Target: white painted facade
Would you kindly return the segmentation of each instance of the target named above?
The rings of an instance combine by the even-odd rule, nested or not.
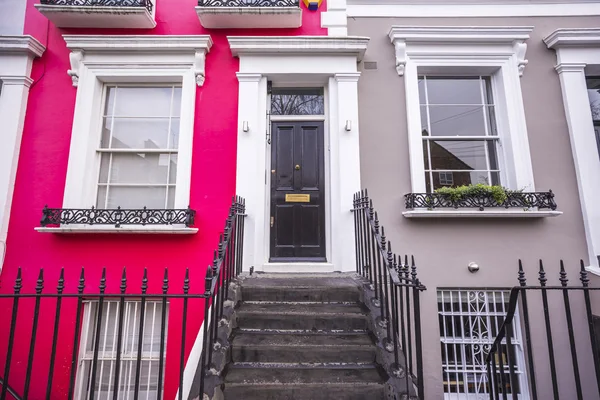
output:
[[[246,199],[246,207],[244,267],[273,272],[283,270],[287,272],[332,271],[347,271],[355,269],[354,241],[354,224],[352,210],[352,199],[354,194],[361,189],[360,178],[358,115],[358,81],[360,74],[356,68],[366,49],[369,38],[351,37],[228,37],[233,56],[240,57],[238,128],[236,193]],[[269,264],[270,157],[271,152],[266,139],[267,125],[267,80],[278,86],[320,86],[326,90],[325,138],[326,232],[327,263]],[[347,124],[352,127],[350,131],[345,130]]]
[[[592,116],[587,91],[586,76],[600,74],[600,29],[559,29],[544,39],[547,47],[556,50],[557,60],[556,70],[559,75],[573,157],[576,173],[590,264],[588,270],[600,275],[599,259],[600,255],[600,210],[597,205],[600,197],[600,159],[596,142]]]
[[[3,263],[6,246],[6,241],[18,162],[29,91],[30,86],[33,82],[30,76],[34,58],[42,55],[46,48],[41,43],[31,36],[0,36],[0,120],[2,124],[2,144],[0,148],[0,269]]]

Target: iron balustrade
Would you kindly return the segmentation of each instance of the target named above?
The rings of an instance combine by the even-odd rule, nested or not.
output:
[[[392,366],[394,375],[405,379],[406,388],[416,385],[416,395],[419,400],[425,400],[424,388],[420,306],[420,292],[427,289],[418,278],[414,257],[406,255],[402,257],[392,252],[391,243],[386,239],[384,227],[380,226],[378,215],[374,210],[372,201],[368,196],[367,189],[355,194],[353,204],[355,231],[356,263],[356,272],[371,283],[374,289],[375,298],[379,306],[382,322],[388,333],[382,344],[386,350],[394,353],[395,366]],[[406,364],[402,367],[400,354],[402,350]]]
[[[410,193],[405,195],[405,207],[408,209],[425,208],[429,209],[442,208],[478,208],[481,212],[486,208],[532,208],[556,210],[557,205],[554,199],[554,194],[551,190],[547,192],[508,192],[505,202],[499,202],[492,196],[487,194],[475,195],[467,195],[458,199],[452,199],[450,195],[441,193]]]
[[[299,7],[299,0],[199,0],[197,4],[201,7],[274,7]]]
[[[521,398],[521,392],[529,390],[532,400],[552,398],[558,400],[560,395],[559,386],[560,380],[564,396],[566,385],[572,385],[568,398],[581,400],[595,398],[600,398],[600,357],[592,314],[591,293],[600,289],[589,287],[589,279],[582,260],[579,275],[581,286],[569,286],[563,261],[560,262],[559,282],[560,286],[547,286],[547,277],[541,259],[539,265],[538,286],[528,286],[521,261],[519,261],[518,279],[520,286],[511,288],[508,310],[503,322],[485,360],[490,400],[509,399],[515,400]],[[522,322],[524,329],[524,339],[526,354],[527,379],[530,387],[519,387],[518,378],[515,369],[514,349],[515,325]],[[542,305],[543,323],[537,324],[531,322],[533,316],[541,317],[533,312],[532,304]],[[560,336],[554,336],[557,328],[565,327],[568,334],[568,344],[560,344]],[[584,304],[585,318],[578,311],[582,308],[576,307],[582,300]],[[518,307],[520,311],[521,321],[514,319]],[[544,363],[540,369],[540,358]],[[548,393],[539,393],[545,389]]]
[[[195,286],[186,267],[181,289],[173,293],[168,269],[164,270],[162,282],[150,282],[145,268],[140,286],[132,288],[124,267],[119,281],[108,282],[106,268],[102,269],[99,285],[91,290],[83,267],[78,282],[66,282],[64,267],[60,272],[55,291],[43,290],[48,283],[44,276],[44,269],[40,269],[33,293],[23,293],[24,282],[21,267],[17,272],[12,293],[0,293],[0,310],[9,310],[2,316],[7,335],[7,341],[0,344],[0,352],[4,357],[4,369],[0,371],[0,400],[7,400],[9,394],[17,400],[21,398],[50,399],[56,395],[58,376],[65,385],[62,389],[69,400],[76,398],[77,373],[88,374],[87,398],[94,399],[94,393],[102,390],[108,398],[117,399],[120,394],[132,392],[135,400],[143,390],[149,390],[150,379],[141,382],[143,354],[148,354],[145,341],[149,334],[144,314],[149,303],[155,304],[154,314],[150,320],[156,319],[160,324],[151,328],[150,346],[158,344],[156,392],[155,398],[160,399],[166,379],[164,371],[167,356],[177,358],[179,370],[172,374],[178,376],[179,389],[183,387],[185,352],[188,319],[204,307],[201,377],[205,376],[210,366],[212,353],[216,338],[216,328],[222,315],[228,287],[232,280],[241,273],[243,256],[245,199],[235,196],[211,263],[202,282]],[[89,370],[77,367],[86,325],[93,342],[89,357]],[[169,354],[166,353],[167,325],[181,328],[181,342],[170,341]],[[110,354],[111,377],[107,386],[102,380],[106,354]],[[114,317],[114,330],[111,334],[113,349],[106,351],[106,338],[110,316]],[[133,303],[140,306],[131,320],[124,321],[124,314],[133,315],[124,310]],[[130,382],[124,386],[120,378],[126,374],[126,362],[130,363]],[[40,352],[49,349],[49,363],[40,362]],[[105,318],[104,347],[100,353],[102,326]],[[167,308],[181,310],[180,314],[170,311],[167,318]],[[132,344],[127,350],[123,342],[130,339]],[[178,390],[178,400],[183,400],[183,390]],[[26,372],[18,374],[19,367],[24,367]],[[93,303],[95,314],[89,312]],[[129,329],[133,329],[132,334],[123,333]],[[111,315],[111,305],[115,306]],[[88,311],[86,320],[84,310]]]
[[[145,207],[138,209],[122,209],[118,207],[115,209],[100,209],[93,207],[89,209],[71,209],[49,208],[46,205],[42,211],[43,216],[40,222],[41,226],[56,225],[82,224],[93,225],[114,225],[119,228],[122,225],[165,225],[182,224],[188,227],[193,226],[196,211],[188,207],[187,209],[149,209]]]
[[[84,6],[107,7],[143,7],[151,12],[154,6],[152,0],[40,0],[41,4],[49,5],[68,6]]]

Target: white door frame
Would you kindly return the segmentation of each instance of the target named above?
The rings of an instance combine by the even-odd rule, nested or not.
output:
[[[369,39],[363,38],[299,37],[228,37],[232,53],[240,58],[240,71],[237,75],[239,83],[238,130],[236,193],[246,199],[245,243],[243,269],[247,271],[252,267],[257,271],[311,272],[348,271],[355,270],[354,229],[352,210],[352,195],[360,190],[360,177],[358,117],[358,79],[360,75],[356,68],[357,62],[364,53]],[[326,114],[324,134],[326,154],[326,229],[327,263],[302,263],[272,264],[268,262],[269,251],[270,151],[266,141],[267,121],[267,78],[286,86],[308,85],[326,87]]]

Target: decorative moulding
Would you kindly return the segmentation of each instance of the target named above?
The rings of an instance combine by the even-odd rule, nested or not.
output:
[[[12,36],[4,35],[0,35],[0,54],[9,53],[26,53],[35,57],[41,57],[45,50],[45,47],[35,38],[29,35]]]
[[[567,47],[598,46],[600,46],[600,28],[584,28],[580,29],[558,29],[545,38],[543,39],[548,48],[555,49]]]
[[[56,26],[62,28],[117,28],[140,29],[152,29],[157,25],[154,16],[154,2],[152,2],[152,11],[145,6],[125,6],[117,5],[109,6],[97,4],[93,5],[53,4],[33,4],[36,9]],[[113,5],[121,1],[112,1]]]
[[[395,48],[396,68],[399,75],[403,76],[407,61],[411,56],[420,53],[426,53],[425,46],[436,46],[436,50],[441,46],[453,46],[463,53],[469,53],[469,46],[476,46],[483,56],[498,46],[510,47],[508,51],[504,50],[500,53],[508,57],[512,55],[516,57],[520,76],[522,76],[525,67],[528,62],[525,58],[527,47],[526,41],[534,27],[444,27],[434,26],[430,27],[414,26],[392,26],[389,33],[389,37]],[[481,49],[482,45],[487,45],[483,53]],[[475,53],[475,57],[480,54]]]
[[[189,64],[193,68],[197,85],[202,86],[205,80],[205,58],[213,43],[209,35],[173,36],[161,36],[147,35],[143,36],[129,35],[118,36],[106,35],[62,35],[71,51],[70,58],[71,67],[67,72],[72,79],[74,87],[78,85],[79,75],[81,64],[85,63],[87,54],[97,53],[122,55],[124,58],[137,56],[141,54],[151,54],[156,55],[165,54],[190,55]]]
[[[229,44],[234,57],[252,54],[268,55],[297,54],[303,55],[316,54],[343,55],[351,55],[356,56],[358,61],[361,61],[366,51],[369,40],[369,37],[359,37],[355,36],[343,37],[317,36],[272,36],[268,37],[260,36],[228,36]]]

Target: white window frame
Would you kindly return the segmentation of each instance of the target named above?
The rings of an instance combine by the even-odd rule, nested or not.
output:
[[[453,176],[453,172],[451,171],[440,171],[439,174],[440,185],[447,186],[452,186],[454,183]],[[442,179],[442,176],[444,176],[444,179]]]
[[[205,77],[205,57],[213,43],[209,35],[183,36],[119,36],[63,35],[70,51],[71,68],[68,73],[77,89],[69,158],[62,208],[89,208],[96,203],[97,180],[100,164],[100,156],[97,151],[101,136],[103,95],[105,84],[180,84],[182,89],[178,165],[174,208],[181,209],[188,207],[190,199],[191,170],[196,88],[203,85]]]
[[[530,191],[535,190],[521,87],[519,78],[522,74],[527,61],[525,55],[527,46],[525,42],[529,37],[532,27],[431,27],[393,26],[388,34],[395,48],[396,68],[399,75],[404,77],[409,144],[409,152],[412,193],[426,193],[426,183],[424,177],[424,160],[422,146],[418,76],[423,75],[431,75],[470,76],[475,75],[490,76],[496,111],[496,121],[498,132],[498,159],[501,185],[509,188]]]
[[[92,320],[92,304],[98,305],[98,300],[88,300],[83,303],[84,307],[82,317],[83,322],[80,337],[75,392],[75,399],[88,399],[88,389],[85,385],[84,363],[93,360],[93,347],[90,355],[86,350],[89,341],[94,339],[97,320],[97,314],[93,316],[96,320]],[[108,331],[105,331],[105,337],[100,339],[100,346],[104,346],[99,351],[96,380],[101,382],[102,374],[106,373],[104,361],[110,361],[109,375],[115,372],[111,362],[116,360],[117,353],[113,350],[106,350],[106,338]],[[124,311],[123,333],[126,337],[128,328],[125,318],[131,318],[132,308],[133,306],[135,330],[139,328],[141,300],[125,300]],[[154,335],[160,335],[161,315],[156,312],[156,304],[163,304],[158,300],[146,300],[146,315],[154,304],[153,321],[156,324],[151,327],[151,340]],[[122,344],[121,358],[120,381],[126,372],[125,363],[133,357],[137,357],[137,347],[133,348],[133,339],[130,343],[132,347],[127,352],[125,340]],[[110,314],[110,307],[117,307],[116,317],[118,322],[120,301],[111,300],[103,302],[103,313]],[[164,360],[163,369],[166,364],[166,344],[168,337],[169,302],[166,303],[165,332]],[[141,361],[156,361],[151,354],[142,352]],[[113,332],[113,338],[116,348],[117,323]],[[114,385],[114,375],[110,379],[110,385]],[[160,398],[164,396],[164,380],[162,390]],[[147,327],[144,323],[144,331],[147,332]],[[101,324],[106,324],[104,317]],[[149,386],[149,378],[145,385]],[[140,387],[145,383],[140,381]],[[133,374],[130,368],[129,375]],[[103,355],[105,351],[109,356]],[[163,380],[165,375],[163,370]]]
[[[440,327],[440,344],[445,347],[448,356],[448,346],[455,346],[465,352],[471,343],[471,357],[481,359],[484,355],[474,354],[477,350],[475,346],[479,345],[482,353],[484,353],[486,346],[490,346],[496,338],[489,335],[489,324],[494,323],[497,332],[505,317],[493,318],[499,314],[506,314],[510,292],[502,289],[486,290],[477,288],[461,289],[451,289],[439,288],[437,292],[439,305],[441,294],[443,300],[445,295],[452,301],[454,296],[460,296],[465,293],[469,300],[469,310],[464,310],[460,301],[458,310],[454,310],[452,306],[450,311],[438,311],[438,317],[441,313],[445,315],[460,316],[462,322],[466,316],[469,322],[477,321],[477,329],[482,330],[477,337],[470,336],[463,330],[464,326],[460,325],[460,336],[447,336],[445,319]],[[512,360],[517,366],[515,372],[519,381],[520,392],[517,399],[529,400],[529,390],[526,365],[524,353],[523,340],[520,327],[520,316],[517,308],[514,318],[512,343],[515,349],[516,360]],[[450,400],[465,400],[489,393],[466,393],[466,382],[463,382],[463,392],[455,393],[446,392],[447,385],[444,389],[444,398]],[[503,299],[502,310],[491,309],[487,298],[491,295],[498,296]],[[472,364],[462,362],[462,371],[475,371]],[[485,369],[481,365],[480,378],[487,380]],[[447,372],[443,378],[444,382],[450,378]],[[504,363],[504,369],[508,372],[508,365]],[[455,353],[454,363],[459,364]],[[445,361],[442,356],[442,372]],[[507,344],[504,339],[501,344]],[[463,361],[467,355],[463,354]]]

